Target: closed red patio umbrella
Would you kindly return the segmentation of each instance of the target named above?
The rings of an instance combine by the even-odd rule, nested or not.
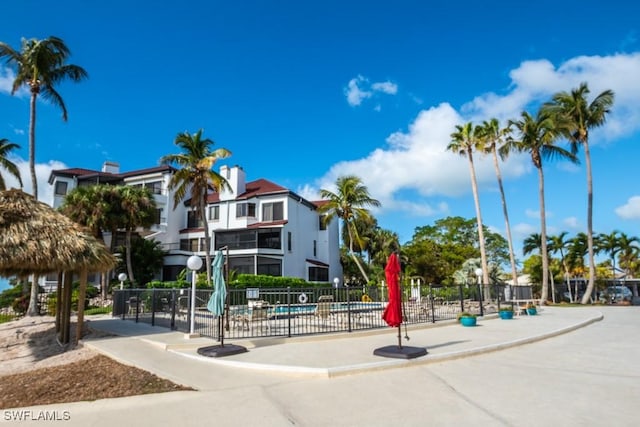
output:
[[[392,253],[389,257],[385,269],[385,273],[388,289],[388,304],[383,313],[382,317],[389,326],[394,327],[400,326],[402,322],[402,315],[401,296],[399,283],[401,270],[399,261],[396,253]]]
[[[402,346],[401,339],[401,325],[403,321],[402,308],[402,299],[400,285],[401,266],[397,253],[393,252],[389,257],[385,269],[385,276],[388,288],[388,304],[383,312],[382,317],[389,326],[398,328],[398,345],[382,347],[374,350],[374,355],[385,357],[400,358],[410,359],[428,354],[426,348],[422,347],[416,347]],[[406,339],[410,339],[407,334]]]

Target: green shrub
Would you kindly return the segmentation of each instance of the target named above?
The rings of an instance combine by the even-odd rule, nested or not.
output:
[[[105,307],[96,307],[85,310],[85,315],[111,314],[112,310],[112,306],[107,306]]]

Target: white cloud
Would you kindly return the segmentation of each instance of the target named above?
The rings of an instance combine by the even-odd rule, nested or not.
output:
[[[53,203],[53,188],[48,182],[52,170],[69,168],[63,163],[56,160],[51,160],[46,163],[36,163],[36,176],[38,184],[38,199],[43,202],[49,204]],[[29,162],[19,157],[10,157],[10,160],[18,166],[23,184],[23,191],[30,194],[33,194],[33,189],[29,167]],[[18,181],[11,175],[2,170],[3,175],[5,182],[7,188],[20,188]]]
[[[369,79],[359,74],[358,76],[350,80],[344,91],[348,103],[352,106],[360,106],[365,99],[372,98],[377,93],[381,93],[391,95],[397,95],[398,85],[389,81],[369,83]],[[377,112],[381,109],[380,104],[377,104],[374,108]]]
[[[362,76],[360,75],[350,80],[345,90],[345,94],[347,98],[347,102],[352,106],[357,106],[361,104],[363,100],[372,96],[372,92],[361,89],[359,85],[364,84],[367,80]]]
[[[11,93],[15,77],[15,74],[12,69],[4,67],[0,65],[0,93],[12,94]],[[26,87],[22,87],[16,91],[15,95],[19,97],[29,97],[29,92]]]
[[[25,133],[26,132],[22,129],[14,128],[14,133],[17,135],[24,135]]]
[[[397,90],[398,90],[397,84],[388,81],[384,82],[372,83],[371,88],[375,91],[377,91],[392,95],[393,95],[397,94]]]
[[[640,196],[633,196],[629,198],[625,204],[615,209],[615,213],[622,219],[640,219]]]
[[[529,218],[538,219],[540,219],[540,211],[535,211],[530,209],[526,209],[525,211],[525,215]]]
[[[605,125],[593,132],[591,140],[595,143],[606,138],[615,138],[630,134],[640,128],[640,79],[624,79],[619,76],[640,75],[640,53],[605,56],[583,56],[572,58],[557,66],[546,60],[526,61],[510,72],[511,83],[504,94],[488,93],[478,96],[457,111],[448,102],[422,110],[408,127],[407,131],[396,132],[387,137],[386,143],[363,158],[336,163],[316,184],[321,188],[330,188],[339,176],[350,174],[359,176],[368,187],[371,195],[382,202],[382,211],[391,210],[413,211],[413,205],[397,194],[407,190],[418,194],[417,206],[430,206],[441,197],[456,197],[469,194],[471,190],[468,163],[466,159],[446,151],[455,125],[468,121],[479,122],[495,117],[503,123],[508,119],[516,118],[528,107],[547,100],[557,91],[569,91],[585,80],[588,84],[593,97],[608,88],[616,93],[614,108]],[[375,95],[374,86],[391,90],[391,86],[379,82],[367,87],[368,81],[363,75],[350,81],[349,87],[354,91],[346,91],[351,105],[358,105],[365,99]],[[474,160],[478,185],[482,192],[496,187],[495,173],[490,157],[475,156]],[[501,164],[503,179],[517,178],[533,170],[529,155],[510,155],[506,162]],[[631,201],[617,210],[618,214],[640,218],[640,199]],[[528,211],[527,215],[539,219],[539,212]],[[537,225],[527,228],[528,234],[538,229]]]
[[[582,228],[581,224],[577,218],[572,216],[573,217],[568,217],[563,220],[563,225],[564,225],[570,229],[575,230],[581,230]]]

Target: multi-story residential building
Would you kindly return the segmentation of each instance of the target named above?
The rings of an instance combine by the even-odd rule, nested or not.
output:
[[[65,195],[74,187],[99,183],[125,185],[142,185],[152,189],[158,210],[156,222],[149,230],[140,230],[140,236],[160,242],[167,252],[160,280],[174,280],[180,271],[185,268],[188,257],[194,254],[204,257],[205,250],[214,251],[223,247],[228,255],[229,269],[241,273],[296,277],[311,281],[330,282],[332,278],[343,276],[340,261],[338,221],[334,220],[325,226],[317,209],[323,201],[312,202],[283,187],[264,179],[247,182],[244,170],[237,166],[222,166],[219,171],[232,188],[219,193],[211,192],[208,197],[206,225],[209,229],[212,242],[208,249],[205,244],[203,223],[197,219],[196,211],[188,199],[174,207],[174,193],[167,188],[175,169],[169,166],[163,166],[121,173],[118,164],[106,161],[101,171],[76,168],[56,170],[51,173],[49,183],[54,186],[54,198],[52,205],[57,208],[61,205]],[[109,245],[112,237],[107,231],[104,238]]]

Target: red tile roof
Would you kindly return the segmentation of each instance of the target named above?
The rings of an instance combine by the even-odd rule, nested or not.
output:
[[[258,180],[247,182],[245,188],[245,192],[236,196],[234,200],[239,200],[248,199],[253,197],[271,194],[289,193],[289,190],[283,187],[265,179],[258,179]],[[219,193],[215,192],[208,195],[207,203],[215,203],[220,201]]]

